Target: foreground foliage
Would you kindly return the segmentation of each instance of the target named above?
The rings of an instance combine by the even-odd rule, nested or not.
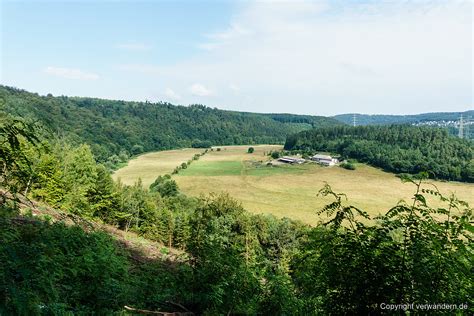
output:
[[[128,278],[128,264],[125,256],[119,253],[112,240],[103,233],[85,233],[81,227],[67,227],[62,224],[50,224],[27,218],[17,218],[18,221],[1,219],[0,224],[0,255],[2,259],[0,263],[0,313],[24,315],[39,314],[52,314],[67,311],[76,313],[99,312],[112,312],[119,306],[125,303],[127,288],[127,284],[122,281]]]
[[[189,311],[206,315],[239,314],[292,315],[384,313],[380,304],[427,303],[464,303],[473,312],[473,245],[472,209],[454,196],[445,197],[434,187],[422,186],[427,174],[402,179],[414,185],[415,195],[410,203],[400,202],[381,217],[371,220],[364,211],[347,204],[344,194],[335,193],[328,184],[319,193],[325,196],[331,196],[336,200],[318,212],[327,215],[328,221],[315,227],[310,227],[294,221],[247,213],[238,202],[226,195],[192,198],[183,195],[170,176],[159,177],[148,191],[139,181],[133,187],[113,182],[104,166],[97,164],[88,145],[71,147],[60,141],[38,145],[37,139],[29,136],[28,125],[7,118],[2,126],[17,126],[15,133],[9,128],[0,129],[2,139],[15,139],[0,143],[0,149],[10,155],[10,162],[2,158],[3,170],[0,187],[0,313],[25,315],[44,314],[109,314],[123,311],[124,305],[144,309],[166,311]],[[26,215],[18,215],[23,194],[83,218],[113,225],[125,231],[133,231],[149,239],[187,252],[188,260],[170,263],[159,260],[138,260],[109,236],[101,232],[42,220]],[[437,197],[446,206],[434,209],[427,204],[426,195]],[[441,310],[446,314],[452,314],[454,310]]]
[[[376,218],[376,225],[366,225],[357,218],[370,219],[364,211],[344,203],[344,195],[335,193],[328,185],[319,192],[323,195],[333,196],[336,200],[321,211],[333,216],[330,220],[312,231],[295,262],[295,281],[298,285],[310,311],[318,310],[338,314],[368,314],[380,312],[380,304],[398,304],[414,302],[418,304],[444,302],[452,304],[467,303],[472,308],[473,277],[472,273],[474,253],[472,248],[473,242],[472,209],[454,196],[444,197],[435,188],[431,190],[421,189],[422,179],[404,178],[415,185],[416,191],[411,205],[402,201],[391,209],[384,215]],[[428,206],[423,192],[437,196],[446,203],[446,208],[433,209]],[[454,310],[444,310],[448,315]]]

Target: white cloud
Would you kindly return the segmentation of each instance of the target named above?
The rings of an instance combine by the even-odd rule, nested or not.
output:
[[[244,37],[252,33],[250,30],[245,28],[238,24],[232,23],[228,29],[221,31],[204,35],[212,41],[209,42],[198,44],[198,48],[209,51],[213,51],[224,46],[229,42],[235,40],[240,37]]]
[[[142,64],[125,64],[117,66],[117,69],[123,71],[133,72],[145,74],[159,74],[163,70],[159,67],[154,65]]]
[[[353,65],[355,64],[344,62],[340,62],[340,66],[348,72],[355,75],[366,76],[372,76],[377,75],[377,72],[370,67],[362,65]]]
[[[207,88],[203,85],[198,83],[194,83],[190,88],[190,93],[191,91],[192,95],[203,97],[209,96],[213,95],[212,91]]]
[[[327,115],[346,112],[385,113],[406,113],[462,110],[472,106],[473,83],[472,76],[472,2],[406,2],[380,1],[367,3],[357,2],[292,1],[282,2],[243,2],[228,25],[205,36],[199,54],[170,65],[130,65],[127,70],[152,75],[165,86],[185,87],[191,85],[190,95],[183,95],[183,102],[195,102],[194,96],[215,96],[207,101],[209,106],[262,112],[289,112]],[[204,82],[215,90],[230,92],[217,95],[203,85],[195,82]],[[239,88],[233,90],[229,83]]]
[[[55,76],[68,79],[89,80],[95,80],[99,79],[99,75],[98,75],[94,73],[85,72],[79,69],[73,68],[67,68],[59,67],[47,66],[43,71],[44,73]]]
[[[232,84],[229,85],[229,89],[233,91],[234,93],[238,93],[242,90],[241,89],[238,85],[232,83]]]
[[[212,51],[221,46],[220,44],[212,42],[210,42],[208,43],[198,44],[198,48],[199,48],[203,50]]]
[[[251,33],[251,31],[243,27],[239,24],[235,23],[232,23],[228,29],[220,32],[217,32],[209,34],[206,36],[213,40],[227,40],[241,36],[246,35]]]
[[[129,43],[122,43],[117,45],[117,47],[124,50],[137,51],[146,51],[151,49],[152,48],[148,45],[143,43],[138,43],[133,42]]]
[[[166,88],[164,94],[167,99],[171,101],[177,101],[181,100],[181,96],[175,92],[175,91],[170,88]]]
[[[245,25],[245,32],[231,26],[220,40],[215,40],[215,47],[209,59],[200,61],[207,63],[208,69],[199,73],[206,75],[202,78],[213,85],[233,79],[255,88],[245,90],[253,95],[255,102],[248,110],[269,111],[286,111],[288,104],[293,104],[291,110],[296,112],[329,114],[357,110],[372,113],[416,112],[450,110],[458,104],[468,105],[472,99],[472,80],[471,76],[472,56],[471,5],[465,2],[407,3],[380,2],[370,5],[345,4],[340,6],[319,2],[251,3],[233,18],[232,25]],[[220,102],[239,106],[240,100],[229,98]]]

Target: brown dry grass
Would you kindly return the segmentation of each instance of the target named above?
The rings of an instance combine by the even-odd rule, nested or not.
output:
[[[415,187],[410,184],[403,183],[394,175],[363,164],[358,164],[357,170],[352,171],[337,167],[321,167],[314,164],[299,166],[288,166],[284,169],[279,168],[253,169],[249,165],[249,161],[263,161],[267,160],[266,152],[281,148],[281,146],[262,146],[253,146],[256,151],[252,154],[247,153],[248,146],[222,146],[219,152],[215,150],[205,155],[198,161],[193,162],[190,167],[174,177],[182,191],[188,195],[197,196],[201,194],[227,192],[233,197],[241,201],[244,207],[248,210],[255,213],[270,213],[280,217],[288,217],[312,224],[316,224],[320,219],[315,213],[329,202],[329,198],[317,197],[318,190],[322,188],[325,182],[329,183],[334,191],[346,193],[350,203],[366,211],[373,216],[383,213],[402,199],[409,201],[414,193]],[[443,194],[455,193],[459,198],[466,200],[470,205],[474,205],[474,185],[466,183],[430,181],[438,187]],[[136,178],[128,178],[129,183],[140,176],[144,179],[147,174],[153,180],[158,174],[149,175],[155,171],[151,171],[163,169],[162,165],[177,166],[177,162],[172,163],[161,159],[174,159],[174,154],[168,155],[162,153],[160,161],[155,160],[155,167],[152,162],[149,166],[131,163],[125,169],[136,166],[136,170],[131,170],[125,173]],[[240,172],[219,169],[220,166],[230,166],[234,169],[240,167]],[[436,206],[438,202],[433,199],[428,199]]]
[[[162,174],[171,173],[176,166],[191,159],[195,154],[203,152],[203,149],[196,149],[190,148],[188,149],[184,149],[164,151],[150,153],[139,156],[129,162],[127,166],[116,171],[113,175],[113,179],[117,181],[119,179],[125,184],[130,185],[134,184],[140,177],[145,187],[148,187],[155,180],[157,176]]]

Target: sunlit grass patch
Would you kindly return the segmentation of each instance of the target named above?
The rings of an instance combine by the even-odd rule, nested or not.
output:
[[[241,161],[195,161],[186,169],[180,170],[178,176],[213,176],[236,175],[240,175],[243,167]]]
[[[270,176],[280,174],[302,174],[306,172],[310,169],[316,167],[313,165],[267,165],[265,164],[257,165],[245,164],[245,175],[254,176]]]

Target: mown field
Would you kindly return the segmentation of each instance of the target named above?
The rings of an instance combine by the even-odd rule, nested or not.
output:
[[[171,173],[176,166],[192,158],[194,154],[205,151],[201,149],[188,148],[190,149],[184,149],[164,151],[155,152],[142,155],[130,161],[127,166],[116,171],[113,175],[114,180],[120,179],[124,184],[131,185],[135,183],[140,178],[145,186],[149,186],[154,181],[158,175],[162,174]]]
[[[356,170],[352,171],[337,167],[322,167],[315,164],[270,166],[266,166],[269,151],[282,148],[281,146],[269,145],[254,146],[255,152],[251,154],[246,153],[249,146],[222,146],[220,151],[212,150],[174,177],[183,193],[195,196],[202,194],[226,192],[240,201],[247,210],[257,213],[271,213],[279,217],[288,217],[312,224],[325,219],[317,217],[316,212],[332,200],[328,198],[318,197],[317,193],[323,186],[325,182],[329,183],[335,191],[347,194],[350,203],[365,210],[371,215],[383,213],[402,199],[409,200],[415,190],[414,185],[403,183],[394,175],[363,164],[358,164]],[[140,177],[147,187],[158,175],[171,172],[176,166],[189,159],[196,153],[203,150],[185,149],[145,154],[131,161],[128,166],[117,171],[114,175],[115,179],[121,178],[122,182],[130,185]],[[432,181],[445,195],[454,192],[460,198],[474,204],[474,185],[466,183]]]

